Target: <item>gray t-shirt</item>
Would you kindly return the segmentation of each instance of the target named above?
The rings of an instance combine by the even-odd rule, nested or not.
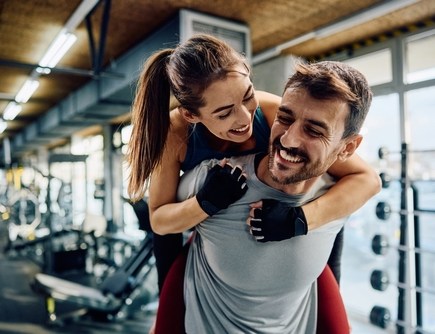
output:
[[[184,293],[186,308],[185,324],[187,333],[213,334],[230,333],[302,333],[307,334],[316,332],[317,314],[317,289],[316,280],[325,267],[336,236],[345,221],[336,221],[309,232],[306,236],[301,236],[278,242],[261,243],[256,241],[250,233],[246,222],[250,209],[249,204],[264,198],[271,198],[298,205],[318,197],[335,183],[327,174],[318,180],[307,194],[291,196],[268,186],[261,182],[255,175],[254,155],[230,159],[230,164],[242,166],[247,175],[248,191],[240,200],[196,226],[187,261],[184,286]],[[209,169],[219,161],[211,160],[204,162],[191,171],[183,175],[178,191],[179,201],[194,196],[201,186]]]

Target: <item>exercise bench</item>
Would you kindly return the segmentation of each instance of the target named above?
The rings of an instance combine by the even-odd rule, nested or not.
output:
[[[145,237],[138,251],[130,258],[118,269],[106,277],[99,286],[95,288],[80,284],[50,275],[42,273],[36,274],[31,286],[33,291],[44,296],[48,324],[62,324],[64,320],[77,318],[86,315],[100,319],[109,320],[122,319],[128,313],[127,309],[134,299],[140,294],[145,281],[148,275],[154,267],[152,233],[148,233]],[[56,302],[66,302],[76,306],[80,309],[61,315],[56,314]]]

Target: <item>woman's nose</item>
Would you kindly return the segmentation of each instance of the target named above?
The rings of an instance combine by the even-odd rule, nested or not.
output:
[[[252,111],[245,106],[243,105],[237,109],[237,113],[236,113],[238,121],[245,123],[247,123],[251,121],[252,115],[255,110],[253,111]]]

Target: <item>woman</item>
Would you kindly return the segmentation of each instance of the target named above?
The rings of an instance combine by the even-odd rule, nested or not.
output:
[[[245,58],[222,41],[207,35],[197,35],[176,48],[157,52],[148,59],[140,77],[132,110],[132,122],[133,126],[128,155],[130,174],[128,190],[131,198],[135,200],[143,198],[149,176],[149,198],[151,225],[157,236],[155,242],[155,253],[159,276],[159,287],[161,287],[167,270],[181,247],[181,233],[202,222],[208,215],[195,197],[180,203],[175,202],[176,192],[181,171],[190,169],[204,159],[225,157],[268,150],[269,130],[281,101],[280,97],[264,92],[256,92],[250,80],[250,69]],[[347,216],[355,211],[380,190],[379,179],[375,171],[355,155],[344,163],[335,163],[328,172],[339,179],[336,185],[320,198],[301,207],[306,219],[308,232],[331,221]],[[171,91],[180,106],[169,113]],[[162,269],[161,240],[165,242],[163,260],[168,264]]]

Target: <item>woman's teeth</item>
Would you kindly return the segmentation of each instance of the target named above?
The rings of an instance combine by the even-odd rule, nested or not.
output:
[[[241,128],[236,129],[232,129],[231,131],[236,132],[245,132],[249,127],[249,125],[247,125]]]

